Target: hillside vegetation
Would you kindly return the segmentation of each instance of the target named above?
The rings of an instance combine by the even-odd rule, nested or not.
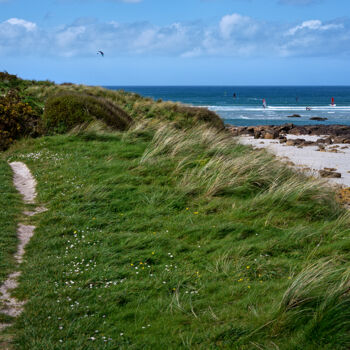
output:
[[[320,181],[292,171],[263,150],[259,151],[237,144],[231,136],[222,130],[215,118],[209,127],[205,114],[180,105],[143,99],[133,94],[72,85],[27,86],[25,92],[43,104],[50,96],[62,93],[61,89],[84,94],[95,91],[94,96],[107,99],[124,110],[134,120],[126,131],[107,129],[103,120],[94,120],[88,125],[73,128],[69,133],[21,140],[1,155],[5,161],[25,161],[37,179],[39,200],[50,210],[31,219],[38,229],[27,249],[20,286],[14,293],[18,298],[28,300],[24,312],[5,335],[13,335],[12,348],[21,350],[62,349],[86,350],[93,349],[334,349],[344,350],[350,348],[350,214],[336,202],[333,190]],[[5,181],[9,187],[8,169],[4,166]],[[8,219],[0,216],[2,224]]]
[[[98,87],[92,87],[67,83],[59,85],[49,81],[35,81],[23,80],[14,75],[4,72],[0,72],[0,133],[1,137],[0,150],[5,150],[15,140],[25,136],[36,136],[57,133],[64,133],[84,123],[86,127],[91,122],[98,120],[115,130],[125,130],[134,122],[144,119],[149,119],[155,121],[171,121],[179,128],[188,128],[200,123],[204,123],[219,129],[224,129],[223,121],[214,113],[204,108],[193,108],[178,103],[157,101],[148,98],[144,98],[137,94],[123,91],[114,91]]]

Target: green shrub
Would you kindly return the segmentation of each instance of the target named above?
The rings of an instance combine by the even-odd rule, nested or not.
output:
[[[207,109],[208,108],[194,107],[186,106],[184,105],[174,104],[173,109],[174,113],[180,115],[185,120],[189,122],[201,123],[203,122],[209,124],[214,127],[220,129],[224,129],[224,124],[220,117],[214,112]]]
[[[46,103],[43,117],[45,126],[48,132],[60,133],[64,133],[70,130],[77,125],[95,120],[101,120],[114,129],[121,130],[126,130],[132,121],[131,117],[115,104],[103,98],[89,95],[88,94],[70,93],[58,95],[48,98]]]
[[[13,141],[25,135],[36,136],[40,133],[40,118],[36,111],[27,103],[23,102],[16,91],[11,91],[4,96],[0,96],[0,150],[6,150]]]

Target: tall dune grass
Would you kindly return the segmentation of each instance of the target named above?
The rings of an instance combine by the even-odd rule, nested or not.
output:
[[[176,160],[177,166],[173,176],[178,177],[178,187],[189,193],[201,193],[207,196],[213,196],[239,193],[240,195],[255,196],[246,210],[256,210],[260,207],[275,209],[281,207],[293,207],[299,210],[305,210],[305,214],[317,217],[327,211],[338,213],[339,207],[335,200],[328,200],[333,197],[331,189],[325,185],[325,181],[310,178],[301,173],[297,174],[263,150],[259,151],[237,144],[235,140],[227,134],[216,129],[200,126],[184,132],[168,125],[163,125],[156,131],[151,145],[144,154],[140,162],[158,162],[162,157]]]
[[[292,333],[299,328],[299,339],[314,339],[315,344],[336,344],[340,347],[350,347],[350,268],[341,261],[334,260],[323,261],[313,264],[307,267],[299,274],[291,285],[286,291],[281,302],[274,331],[277,333],[281,332],[280,326],[284,332],[287,330]]]

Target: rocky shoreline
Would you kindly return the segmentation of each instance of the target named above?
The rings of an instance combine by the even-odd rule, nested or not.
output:
[[[339,184],[350,186],[350,126],[342,125],[305,125],[301,126],[290,123],[288,124],[274,126],[270,125],[242,127],[232,126],[227,126],[227,130],[234,136],[239,137],[240,142],[258,148],[267,148],[287,162],[289,166],[305,169],[313,174],[317,173],[319,177],[335,180]]]
[[[318,146],[322,149],[324,149],[324,145],[339,144],[350,144],[350,126],[344,125],[306,125],[300,126],[290,123],[276,126],[271,125],[255,126],[242,127],[232,126],[231,125],[226,127],[229,132],[234,136],[252,136],[256,139],[278,139],[280,143],[285,143],[289,146],[298,146],[302,147],[307,146]],[[315,136],[320,136],[320,138],[315,141],[308,141],[304,138],[298,138],[288,139],[288,135],[300,136],[304,135]]]

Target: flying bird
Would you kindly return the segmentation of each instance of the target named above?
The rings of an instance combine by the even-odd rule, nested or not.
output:
[[[103,58],[104,56],[104,52],[102,51],[98,51],[97,54],[100,54]]]

